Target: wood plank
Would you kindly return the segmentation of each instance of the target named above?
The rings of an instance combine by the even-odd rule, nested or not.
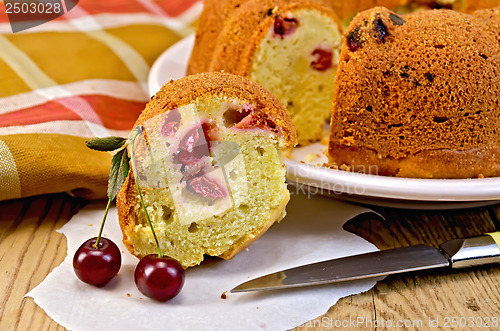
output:
[[[43,329],[65,330],[49,318],[44,311],[35,304],[32,298],[24,298],[25,294],[35,287],[58,265],[62,262],[66,255],[66,238],[55,231],[66,223],[82,204],[81,200],[72,198],[65,195],[53,195],[0,203],[0,263],[4,272],[0,286],[0,294],[3,299],[0,312],[0,330],[24,330],[39,329],[43,324]]]

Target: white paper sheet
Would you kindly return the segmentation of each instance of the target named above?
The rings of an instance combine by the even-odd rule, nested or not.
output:
[[[293,328],[322,315],[342,297],[368,290],[375,285],[375,280],[368,280],[287,290],[254,292],[234,294],[227,292],[227,299],[220,298],[222,293],[251,278],[299,265],[334,258],[378,250],[372,244],[342,229],[343,224],[354,217],[370,210],[320,196],[309,197],[302,194],[292,194],[292,199],[287,208],[288,214],[281,223],[273,225],[268,232],[231,260],[210,259],[207,263],[187,270],[184,288],[177,297],[165,303],[156,302],[142,295],[134,285],[133,274],[138,260],[123,247],[115,209],[111,209],[104,230],[105,236],[113,240],[122,250],[122,266],[118,275],[102,289],[82,283],[73,273],[72,260],[75,251],[86,240],[97,235],[104,208],[104,204],[91,204],[75,215],[60,231],[68,238],[68,257],[40,285],[27,294],[56,322],[71,330],[280,330]]]

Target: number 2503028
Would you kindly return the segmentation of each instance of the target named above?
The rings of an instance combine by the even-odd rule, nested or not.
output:
[[[8,14],[56,14],[63,13],[64,11],[63,7],[61,3],[54,3],[46,2],[48,3],[38,2],[5,2],[5,7],[7,15]]]

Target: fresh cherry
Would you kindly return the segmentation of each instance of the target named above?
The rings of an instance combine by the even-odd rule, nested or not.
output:
[[[156,254],[151,254],[142,258],[135,269],[135,283],[140,292],[149,297],[158,301],[164,302],[176,296],[182,289],[184,282],[185,275],[184,270],[178,261],[172,258],[166,257],[160,257]]]
[[[120,250],[113,241],[103,237],[100,238],[98,248],[95,245],[98,237],[94,237],[83,243],[76,252],[73,259],[73,266],[75,273],[79,279],[86,283],[100,287],[106,285],[119,271],[121,264],[121,257]]]

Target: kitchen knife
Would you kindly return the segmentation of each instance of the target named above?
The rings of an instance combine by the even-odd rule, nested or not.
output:
[[[262,290],[280,289],[332,283],[382,276],[399,273],[444,267],[460,268],[500,262],[500,231],[474,237],[450,240],[440,245],[438,249],[425,245],[412,246],[386,250],[351,256],[309,264],[277,272],[254,279],[241,284],[232,289],[232,293]]]

